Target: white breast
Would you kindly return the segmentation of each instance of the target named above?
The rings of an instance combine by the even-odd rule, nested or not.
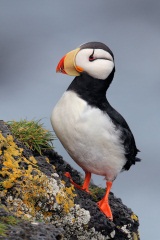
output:
[[[115,128],[109,116],[97,108],[92,107],[88,105],[86,101],[82,100],[75,92],[71,91],[66,91],[55,107],[52,113],[51,118],[51,122],[54,130],[57,136],[75,162],[85,170],[96,174],[105,176],[107,180],[114,180],[119,172],[121,171],[126,161],[124,154],[124,149],[121,144],[120,137],[120,131]]]

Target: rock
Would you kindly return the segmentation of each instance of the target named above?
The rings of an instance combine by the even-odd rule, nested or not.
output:
[[[60,156],[53,150],[47,150],[43,151],[43,155],[39,156],[30,150],[19,141],[13,137],[7,125],[1,119],[0,124],[0,204],[0,239],[8,240],[12,239],[19,240],[25,239],[38,240],[62,239],[66,240],[70,239],[77,240],[100,239],[98,240],[108,239],[121,240],[130,239],[139,240],[138,230],[139,224],[138,217],[126,206],[122,203],[121,199],[115,197],[113,193],[110,193],[110,204],[113,214],[113,222],[106,218],[106,216],[101,212],[97,206],[96,201],[102,198],[104,190],[92,184],[91,189],[92,195],[75,188],[70,183],[69,179],[64,176],[64,172],[70,172],[72,179],[80,185],[82,182],[82,178],[79,172],[74,169]],[[11,217],[12,221],[7,220]]]

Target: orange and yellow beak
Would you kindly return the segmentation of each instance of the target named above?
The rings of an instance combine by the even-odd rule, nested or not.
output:
[[[83,71],[83,69],[81,67],[77,66],[76,67],[75,58],[77,54],[80,50],[80,48],[76,48],[75,50],[71,51],[64,56],[59,62],[56,69],[56,72],[58,72],[69,75],[74,76],[79,76],[81,71],[82,73]]]

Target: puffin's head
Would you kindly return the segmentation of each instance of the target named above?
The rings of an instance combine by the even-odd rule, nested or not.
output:
[[[57,72],[59,72],[73,76],[77,76],[81,75],[81,73],[85,72],[92,77],[95,78],[99,79],[104,80],[115,70],[114,63],[114,56],[112,52],[105,44],[98,42],[90,42],[84,44],[68,53],[61,59],[57,66],[56,71]]]

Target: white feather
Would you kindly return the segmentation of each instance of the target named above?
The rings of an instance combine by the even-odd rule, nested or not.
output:
[[[105,176],[107,180],[113,181],[121,170],[126,161],[124,154],[124,149],[121,144],[120,137],[120,131],[115,128],[109,116],[97,108],[92,107],[87,104],[87,102],[78,97],[76,93],[72,91],[66,91],[63,95],[57,104],[52,113],[51,118],[51,122],[54,130],[57,136],[60,140],[74,161],[85,170],[95,174],[101,175]]]
[[[112,56],[107,52],[101,49],[94,49],[94,58],[97,59],[93,61],[89,61],[89,56],[93,53],[93,49],[81,49],[77,54],[75,60],[75,65],[80,67],[91,76],[95,78],[103,80],[107,78],[110,74],[112,71],[114,67],[114,64]]]

